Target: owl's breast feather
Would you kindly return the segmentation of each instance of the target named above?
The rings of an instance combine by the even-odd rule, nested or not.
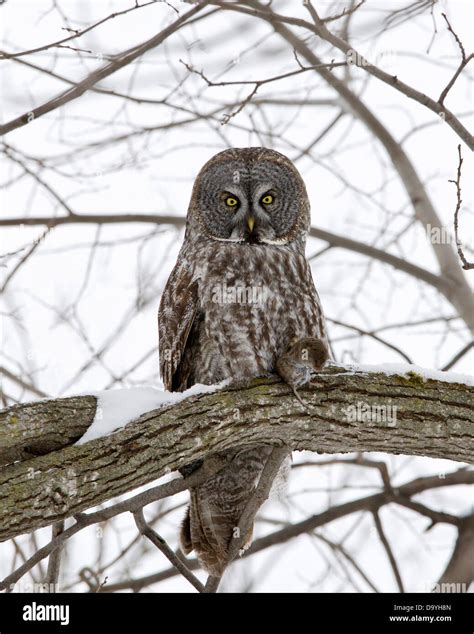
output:
[[[274,371],[276,359],[283,354],[295,337],[318,336],[318,307],[311,295],[311,288],[307,279],[310,270],[303,256],[289,249],[264,245],[227,244],[219,243],[204,253],[196,273],[199,280],[199,299],[203,317],[199,342],[199,353],[202,363],[201,382],[221,380],[227,378],[238,379],[261,375]]]

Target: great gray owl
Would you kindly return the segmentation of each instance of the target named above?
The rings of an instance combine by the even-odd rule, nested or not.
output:
[[[328,356],[324,317],[304,251],[310,219],[310,207],[305,185],[297,169],[287,157],[273,150],[258,147],[226,150],[209,159],[196,178],[188,211],[184,242],[161,299],[159,314],[160,367],[165,389],[181,392],[196,383],[213,384],[225,379],[242,380],[277,371],[294,389],[308,382],[311,370],[320,370]],[[226,566],[229,547],[243,510],[256,485],[271,449],[262,445],[230,450],[229,461],[221,471],[190,492],[191,498],[181,531],[181,547],[186,554],[194,549],[201,564],[211,575],[220,576]]]

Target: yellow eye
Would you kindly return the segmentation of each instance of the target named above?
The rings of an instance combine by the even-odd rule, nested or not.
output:
[[[237,206],[239,202],[237,198],[229,196],[225,200],[226,205],[229,207],[233,207]]]
[[[268,205],[273,203],[274,201],[274,197],[270,194],[268,194],[263,197],[262,197],[261,201],[264,205]]]

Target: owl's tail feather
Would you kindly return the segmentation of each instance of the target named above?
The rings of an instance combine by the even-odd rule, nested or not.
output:
[[[193,549],[191,538],[190,521],[190,508],[189,505],[186,509],[186,512],[181,525],[180,538],[180,547],[182,552],[186,555],[190,554]]]
[[[194,550],[201,565],[208,574],[218,577],[222,576],[228,563],[228,556],[234,528],[238,524],[239,518],[236,513],[230,514],[219,509],[212,508],[204,494],[198,489],[193,489],[191,493],[191,501],[181,529],[181,547],[184,553],[188,554]]]
[[[201,565],[210,575],[218,577],[222,575],[227,565],[230,546],[233,538],[238,537],[237,527],[244,508],[254,491],[270,449],[264,446],[233,452],[235,454],[226,467],[201,485],[190,490],[191,498],[181,529],[180,539],[182,551],[187,554],[194,550]],[[243,550],[249,546],[252,538],[252,527],[245,539]]]

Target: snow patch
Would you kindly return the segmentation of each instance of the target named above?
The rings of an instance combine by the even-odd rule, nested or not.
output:
[[[87,395],[97,397],[97,406],[94,420],[85,433],[76,443],[80,445],[100,437],[106,436],[124,427],[129,423],[135,420],[144,413],[163,407],[175,404],[191,396],[210,393],[214,392],[228,384],[228,380],[215,385],[208,385],[196,384],[184,392],[174,393],[151,387],[140,387],[125,389],[101,391]]]
[[[228,380],[215,385],[206,385],[198,384],[182,393],[173,393],[152,387],[139,387],[127,389],[101,391],[87,395],[97,396],[97,407],[94,420],[86,432],[76,443],[80,445],[100,437],[106,436],[122,428],[145,413],[166,406],[175,404],[191,396],[215,392],[229,384]],[[428,369],[413,364],[381,364],[377,365],[355,364],[343,364],[347,374],[353,374],[357,372],[370,373],[383,373],[389,375],[400,375],[404,376],[414,372],[425,380],[431,379],[451,383],[459,383],[474,387],[474,377],[462,374]],[[331,363],[338,368],[341,364]]]
[[[367,373],[383,373],[387,375],[399,375],[404,376],[410,373],[415,373],[420,376],[425,380],[431,379],[451,383],[455,383],[464,384],[468,386],[474,386],[474,376],[451,372],[446,372],[439,370],[428,369],[423,367],[411,364],[403,364],[389,363],[387,364],[370,365],[360,364],[342,364],[347,369],[348,373],[362,372]],[[341,364],[333,363],[332,365],[339,367]]]

